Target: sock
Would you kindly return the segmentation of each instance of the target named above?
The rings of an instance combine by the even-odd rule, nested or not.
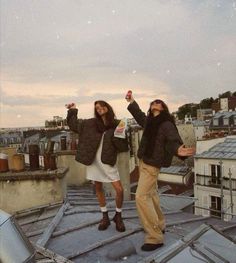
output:
[[[102,213],[103,212],[107,212],[107,207],[105,205],[104,207],[100,207]]]
[[[122,209],[121,208],[117,208],[116,206],[116,212],[117,212],[121,213],[122,211]]]

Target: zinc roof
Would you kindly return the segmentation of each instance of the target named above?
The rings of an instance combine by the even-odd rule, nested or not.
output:
[[[69,188],[65,202],[61,204],[57,204],[21,212],[16,214],[15,216],[25,234],[36,248],[37,254],[36,263],[57,262],[115,263],[124,262],[130,263],[145,262],[195,262],[193,254],[200,257],[206,261],[207,257],[216,258],[218,262],[227,262],[220,259],[219,254],[229,262],[233,262],[236,257],[236,242],[231,240],[236,239],[236,224],[209,217],[203,217],[181,211],[181,207],[169,207],[177,196],[163,195],[165,200],[161,197],[161,203],[166,219],[165,245],[156,251],[148,252],[141,251],[140,248],[144,241],[144,232],[140,224],[136,209],[134,200],[124,202],[123,211],[124,222],[126,226],[126,231],[121,233],[117,232],[113,221],[106,231],[98,231],[97,226],[101,218],[101,214],[96,197],[91,187]],[[115,207],[114,198],[107,198],[110,219],[115,212]],[[61,219],[55,225],[55,218],[61,215]],[[48,240],[44,239],[45,233],[52,233],[48,236]],[[187,197],[188,202],[194,200]],[[198,255],[200,248],[203,253]],[[53,227],[53,232],[48,230]],[[168,205],[170,210],[166,210]]]
[[[236,160],[236,138],[226,138],[224,142],[219,143],[212,147],[208,150],[200,154],[196,154],[195,157],[196,158],[200,158],[219,159],[229,159]]]

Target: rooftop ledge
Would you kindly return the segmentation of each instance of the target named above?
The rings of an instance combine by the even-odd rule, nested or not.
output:
[[[46,180],[59,179],[64,177],[69,169],[68,167],[60,167],[55,170],[43,170],[41,169],[32,171],[27,169],[21,172],[14,172],[10,171],[8,172],[0,173],[0,181],[11,181],[30,180]]]

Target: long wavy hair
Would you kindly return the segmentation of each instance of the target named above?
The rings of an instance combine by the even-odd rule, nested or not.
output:
[[[174,124],[175,120],[174,117],[171,113],[170,115],[169,109],[166,103],[163,101],[159,99],[157,99],[153,101],[150,104],[150,106],[147,112],[147,116],[149,117],[153,117],[154,116],[152,112],[151,111],[151,107],[154,103],[161,104],[163,108],[162,112],[166,114],[165,115],[169,117],[169,119],[173,121]]]
[[[151,157],[153,153],[155,147],[156,139],[157,134],[161,124],[166,121],[169,121],[173,123],[176,128],[174,118],[170,113],[168,107],[162,100],[156,99],[150,103],[150,105],[149,109],[147,113],[147,122],[144,130],[143,135],[147,140],[147,143],[144,154],[148,157]],[[155,103],[157,103],[162,105],[163,109],[160,113],[160,114],[155,117],[151,111],[151,106]]]
[[[116,117],[113,109],[108,103],[102,100],[99,100],[94,102],[94,114],[95,118],[100,119],[98,120],[102,120],[102,117],[97,113],[96,108],[95,108],[97,104],[98,104],[103,107],[106,107],[108,110],[106,114],[105,115],[106,121],[105,126],[109,128],[114,127],[115,125],[115,121]]]

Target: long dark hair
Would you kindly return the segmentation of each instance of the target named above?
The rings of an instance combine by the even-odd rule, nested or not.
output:
[[[166,121],[169,121],[173,123],[176,128],[174,118],[170,113],[167,105],[161,100],[158,99],[151,102],[150,105],[149,109],[147,113],[147,120],[146,125],[144,129],[143,136],[147,139],[147,143],[144,154],[148,157],[152,157],[153,152],[155,147],[156,137],[161,124]],[[155,117],[151,111],[151,107],[153,103],[157,103],[162,105],[163,109],[160,113],[160,114]]]
[[[163,101],[159,99],[157,99],[153,101],[150,104],[150,106],[147,112],[147,116],[149,117],[153,117],[154,116],[152,112],[151,111],[151,107],[154,103],[161,104],[163,108],[163,111],[161,112],[165,113],[165,115],[169,117],[170,120],[174,123],[175,123],[175,120],[173,115],[171,113],[170,115],[169,109],[166,103]]]
[[[115,121],[116,117],[113,109],[108,103],[102,100],[99,100],[94,102],[94,114],[95,118],[100,119],[98,120],[102,120],[101,116],[97,113],[95,106],[98,104],[102,106],[102,107],[106,107],[108,110],[106,114],[105,115],[106,121],[105,126],[109,128],[111,128],[115,126]]]

